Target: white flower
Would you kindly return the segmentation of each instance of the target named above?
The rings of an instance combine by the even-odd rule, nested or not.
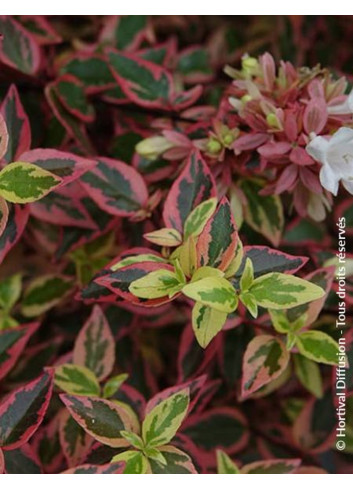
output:
[[[327,106],[328,114],[331,115],[346,115],[353,114],[353,90],[352,90],[345,100],[345,102],[339,104],[333,105],[329,105]]]
[[[339,183],[341,180],[343,185],[349,193],[353,194],[353,129],[342,127],[329,139],[321,136],[314,137],[310,143],[306,146],[306,150],[311,157],[322,164],[320,172],[320,181],[322,186],[333,194],[337,195]]]

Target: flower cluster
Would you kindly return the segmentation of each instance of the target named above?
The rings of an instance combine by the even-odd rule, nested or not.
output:
[[[256,59],[247,55],[242,58],[241,69],[237,70],[227,66],[224,70],[233,80],[229,87],[225,89],[218,111],[211,115],[211,123],[204,122],[210,118],[209,108],[202,108],[197,115],[197,122],[163,130],[161,135],[152,137],[139,143],[136,150],[146,158],[155,158],[159,155],[171,160],[182,159],[192,146],[200,149],[216,174],[222,174],[225,186],[241,176],[259,175],[264,181],[261,195],[279,195],[286,192],[291,194],[293,206],[300,216],[308,215],[318,221],[323,220],[332,203],[332,194],[337,195],[338,181],[342,179],[347,190],[352,193],[353,164],[352,153],[353,147],[350,141],[352,137],[353,92],[349,95],[345,94],[348,83],[344,77],[336,79],[328,70],[318,67],[312,68],[295,68],[291,63],[282,61],[277,68],[273,58],[268,52]],[[208,134],[205,138],[195,139],[194,134],[201,130]]]

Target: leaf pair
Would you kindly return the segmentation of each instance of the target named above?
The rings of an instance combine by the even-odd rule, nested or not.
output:
[[[187,413],[189,405],[189,390],[181,390],[158,401],[155,406],[152,399],[149,404],[153,406],[147,409],[142,425],[141,436],[139,432],[139,427],[130,411],[121,403],[98,398],[77,396],[62,394],[61,398],[76,422],[91,436],[102,443],[115,448],[132,446],[135,450],[128,450],[113,458],[112,462],[119,461],[126,461],[125,473],[144,473],[150,470],[152,465],[163,471],[164,466],[168,464],[168,457],[172,463],[178,465],[178,457],[184,458],[184,463],[179,465],[190,466],[191,462],[187,455],[173,447],[167,445],[175,435]],[[163,455],[171,453],[169,457]]]
[[[172,473],[177,468],[176,473],[189,473],[194,471],[190,458],[183,452],[168,444],[173,439],[186,415],[189,407],[189,389],[183,389],[178,391],[155,403],[152,399],[147,406],[146,410],[146,414],[142,424],[142,430],[141,437],[137,436],[132,433],[123,433],[123,435],[132,445],[137,450],[131,450],[114,457],[112,461],[126,461],[125,473]]]
[[[106,378],[112,371],[115,361],[115,354],[114,339],[107,320],[103,312],[100,307],[95,305],[90,316],[76,338],[73,354],[72,364],[66,363],[55,368],[55,384],[64,391],[69,394],[85,396],[99,396],[101,391],[99,381]],[[104,393],[114,394],[119,385],[118,380],[113,378]]]
[[[275,272],[266,273],[255,278],[254,266],[251,259],[247,256],[242,272],[239,284],[240,290],[240,299],[255,319],[258,314],[258,306],[276,311],[283,310],[296,306],[300,306],[307,303],[324,297],[325,292],[322,288],[315,284],[292,275]]]

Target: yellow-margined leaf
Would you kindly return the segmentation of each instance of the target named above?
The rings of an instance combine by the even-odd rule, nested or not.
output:
[[[86,367],[72,364],[64,364],[55,368],[55,384],[64,391],[69,394],[88,396],[98,396],[100,392],[99,384],[97,378],[93,372]]]
[[[197,281],[189,283],[183,287],[182,292],[187,296],[195,301],[213,308],[219,311],[222,311],[228,313],[232,312],[237,308],[238,300],[235,290],[227,279],[220,277],[207,277]]]
[[[169,270],[161,269],[152,272],[139,279],[132,282],[129,287],[129,291],[137,297],[147,299],[153,299],[163,297],[175,293],[181,285],[175,273]]]
[[[198,303],[196,303],[192,311],[192,326],[197,340],[201,347],[206,348],[210,342],[221,330],[227,319],[227,313],[225,312],[219,311],[208,306]]]
[[[142,429],[142,436],[145,443],[148,447],[158,447],[167,444],[175,435],[187,413],[189,402],[189,389],[184,389],[168,397],[157,404],[146,416],[143,422]]]
[[[56,186],[62,182],[61,178],[33,164],[24,162],[14,162],[5,166],[0,172],[0,195],[10,202],[15,203],[27,203],[36,201],[48,194]]]
[[[291,275],[279,273],[269,273],[259,277],[253,281],[249,291],[255,298],[258,305],[265,308],[274,309],[286,309],[315,300],[323,296],[325,292],[322,288],[305,280]]]

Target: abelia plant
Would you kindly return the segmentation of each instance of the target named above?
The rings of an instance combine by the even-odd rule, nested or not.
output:
[[[306,20],[292,17],[265,17],[243,18],[147,16],[98,17],[0,16],[0,425],[0,473],[133,474],[249,474],[346,473],[352,471],[353,436],[352,395],[353,334],[349,328],[350,307],[353,303],[353,258],[350,252],[353,217],[352,104],[350,60],[333,59],[324,68],[319,64],[321,52],[304,41]],[[336,447],[338,401],[335,388],[337,365],[346,372],[346,434],[344,451]],[[342,18],[312,19],[312,39],[334,36]],[[283,26],[295,31],[292,51],[282,37]],[[339,43],[346,43],[346,29],[341,25]],[[342,259],[345,267],[344,287],[341,278]]]

